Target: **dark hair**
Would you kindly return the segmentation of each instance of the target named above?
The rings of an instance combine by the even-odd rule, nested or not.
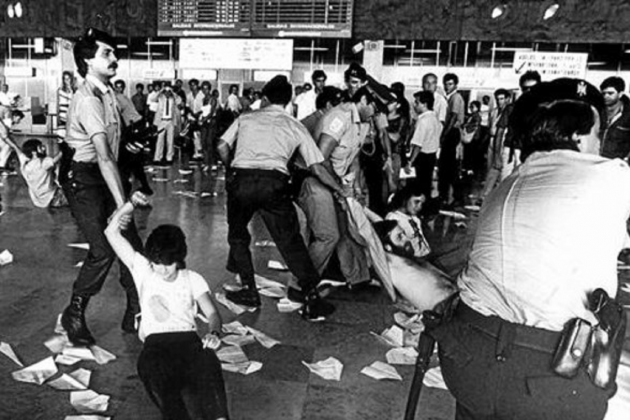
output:
[[[207,86],[208,90],[211,90],[212,88],[212,86],[210,82],[208,81],[204,81],[201,83],[201,87]]]
[[[481,103],[479,101],[475,100],[476,101],[471,101],[470,106],[474,106],[475,107],[479,110],[481,109]]]
[[[458,85],[459,83],[459,79],[457,75],[453,73],[448,73],[443,76],[443,81],[444,85],[447,81],[453,81],[455,85]]]
[[[101,42],[111,47],[115,50],[116,46],[115,40],[107,33],[94,28],[88,28],[85,33],[74,45],[73,52],[75,63],[78,69],[79,74],[83,77],[87,76],[88,66],[85,60],[94,58],[98,48],[97,42]]]
[[[61,87],[63,91],[65,88],[66,87],[64,82],[65,76],[68,76],[70,79],[70,88],[73,92],[74,90],[74,76],[72,72],[67,70],[62,72],[62,85]]]
[[[114,82],[114,86],[119,85],[121,85],[123,90],[126,88],[126,83],[122,80],[117,80]]]
[[[14,110],[12,111],[11,112],[11,116],[12,118],[17,117],[21,119],[22,119],[26,116],[25,115],[22,111],[18,110]]]
[[[425,195],[410,184],[404,187],[395,193],[389,205],[390,212],[405,206],[411,197],[415,196],[419,197]]]
[[[264,85],[261,93],[268,99],[271,104],[279,104],[285,106],[290,102],[293,95],[292,87],[285,75],[277,75]]]
[[[581,135],[588,134],[595,123],[594,109],[588,103],[574,100],[559,100],[547,105],[542,105],[534,114],[529,132],[522,137],[522,148],[521,157],[523,161],[531,154],[538,151],[548,151],[565,149],[579,151],[577,144],[571,137],[575,134]]]
[[[323,70],[319,69],[318,69],[314,71],[311,76],[311,79],[313,82],[318,79],[322,78],[325,80],[327,79],[327,75],[326,74]]]
[[[611,87],[617,91],[618,92],[623,92],[625,89],[625,84],[624,80],[620,77],[615,76],[611,76],[606,79],[601,83],[600,87],[600,91],[602,91],[607,88]]]
[[[402,82],[395,82],[391,84],[391,90],[398,96],[404,96],[405,86]]]
[[[316,109],[323,109],[327,106],[325,105],[330,102],[333,107],[341,103],[342,97],[342,91],[334,86],[325,86],[320,94],[316,98]]]
[[[189,80],[188,85],[190,86],[194,84],[198,86],[199,86],[199,80],[194,78]]]
[[[495,98],[498,98],[498,96],[505,96],[506,99],[510,98],[510,92],[506,89],[502,88],[498,88],[494,93]]]
[[[136,85],[136,89],[140,88],[140,89],[144,90],[144,85],[141,83],[137,83]]]
[[[310,91],[312,89],[312,85],[308,82],[303,84],[303,89],[306,91]]]
[[[29,157],[29,158],[32,157],[33,152],[37,152],[37,150],[42,144],[41,140],[35,139],[28,139],[22,146],[22,151],[25,155]]]
[[[344,80],[348,81],[350,77],[354,77],[359,79],[363,82],[367,81],[367,73],[365,69],[359,64],[355,62],[351,62],[349,66],[344,72]]]
[[[414,97],[418,99],[419,101],[427,106],[429,110],[433,110],[434,108],[435,97],[433,93],[428,91],[419,91],[414,94]]]
[[[541,81],[541,76],[537,71],[533,70],[527,70],[519,79],[519,86],[523,86],[524,82],[530,80],[536,81],[536,83],[540,83]]]
[[[179,227],[174,225],[165,224],[159,226],[153,230],[146,241],[145,250],[146,256],[149,261],[157,264],[170,265],[176,262],[178,270],[185,268],[185,260],[187,253],[186,239],[183,232]]]
[[[233,87],[234,89],[235,87],[238,92],[239,86],[240,85],[235,84],[231,84],[229,87],[229,88],[228,92],[231,93],[233,89]]]

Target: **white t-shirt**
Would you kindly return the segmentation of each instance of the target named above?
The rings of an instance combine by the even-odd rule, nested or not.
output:
[[[22,173],[29,188],[29,194],[34,205],[40,208],[47,208],[53,199],[59,186],[56,184],[53,170],[55,166],[53,159],[48,156],[42,159],[36,158],[23,162],[21,167]]]
[[[176,279],[171,282],[165,281],[162,276],[154,271],[152,263],[139,253],[135,253],[131,272],[139,295],[141,311],[141,319],[139,331],[139,336],[142,341],[151,334],[177,332],[196,331],[195,317],[197,312],[197,305],[196,300],[202,295],[209,292],[209,288],[203,277],[197,273],[187,269],[179,270]]]
[[[462,300],[469,306],[485,315],[496,315],[507,321],[559,332],[568,320],[577,317],[595,323],[592,313],[587,309],[587,295],[597,288],[603,288],[613,298],[617,293],[617,257],[626,240],[626,222],[630,213],[630,168],[624,162],[567,150],[534,153],[495,189],[484,203],[479,219],[474,241],[466,266],[458,279]]]

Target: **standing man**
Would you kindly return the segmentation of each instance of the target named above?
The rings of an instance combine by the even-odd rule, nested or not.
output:
[[[601,156],[608,158],[619,158],[627,161],[630,150],[630,100],[623,93],[625,89],[625,83],[623,79],[619,77],[613,76],[604,80],[601,85],[600,89],[603,95],[606,109],[605,118],[602,124],[602,136]]]
[[[322,164],[323,156],[302,124],[283,111],[292,96],[292,87],[285,76],[276,76],[263,87],[263,106],[260,110],[244,114],[238,118],[222,136],[218,148],[220,156],[228,171],[226,186],[227,194],[228,240],[230,247],[227,269],[239,273],[243,286],[242,290],[226,293],[227,298],[235,303],[253,307],[260,307],[261,303],[254,279],[254,269],[249,247],[251,238],[248,229],[248,224],[256,211],[260,214],[286,263],[293,274],[297,277],[302,293],[292,298],[305,301],[302,316],[309,321],[320,320],[333,312],[334,307],[321,299],[316,288],[320,277],[310,258],[299,229],[296,212],[289,194],[289,175],[287,164],[297,150],[304,160],[306,167],[325,184],[335,186],[335,182]],[[234,153],[231,159],[232,148]]]
[[[147,103],[147,96],[144,92],[144,86],[141,82],[136,85],[136,92],[131,98],[133,104],[136,110],[142,117],[146,118],[148,110]]]
[[[436,75],[432,73],[428,73],[423,76],[422,82],[423,90],[430,92],[434,95],[434,103],[433,110],[436,114],[439,120],[443,125],[446,123],[446,119],[448,107],[448,104],[446,99],[442,94],[437,91],[438,83],[438,79]]]
[[[224,108],[232,112],[235,118],[240,114],[242,110],[242,106],[238,94],[239,90],[239,86],[235,84],[231,84],[229,88],[229,94],[225,103]]]
[[[165,154],[166,159],[165,163],[172,166],[174,155],[174,139],[181,125],[181,114],[179,108],[181,103],[181,99],[179,95],[174,94],[173,90],[168,83],[161,90],[157,98],[157,106],[154,118],[154,125],[158,128],[158,133],[154,156],[154,165],[161,165]],[[163,150],[166,142],[166,152]]]
[[[460,142],[460,127],[464,123],[465,113],[465,103],[463,98],[457,90],[459,81],[458,76],[452,73],[447,73],[443,78],[444,89],[447,95],[448,106],[445,125],[444,129],[442,133],[440,155],[438,164],[439,168],[438,187],[440,199],[443,205],[448,205],[450,202],[451,187],[453,191],[453,200],[452,204],[462,204],[461,192],[457,186],[458,170],[457,154],[456,149]]]
[[[411,155],[408,166],[415,168],[416,174],[414,189],[416,193],[424,194],[426,202],[431,199],[433,175],[439,143],[442,132],[442,126],[436,114],[433,110],[435,96],[429,91],[419,91],[414,94],[415,101],[413,106],[418,114],[414,132],[410,141],[411,147]]]
[[[322,69],[317,69],[312,73],[311,78],[314,88],[306,91],[299,98],[296,98],[297,112],[297,119],[302,120],[316,111],[316,98],[323,92],[327,78],[326,74]]]
[[[203,159],[203,148],[201,138],[201,131],[198,122],[202,112],[202,108],[204,104],[204,93],[199,88],[199,81],[196,79],[190,79],[189,84],[190,91],[186,96],[186,105],[188,117],[192,122],[192,126],[194,149],[194,153],[192,159],[199,161]]]
[[[502,181],[512,172],[517,162],[509,163],[510,148],[506,148],[504,143],[509,131],[508,122],[512,110],[511,97],[510,93],[505,89],[497,89],[494,94],[496,106],[490,117],[490,142],[488,152],[488,170],[481,198],[483,201],[495,187],[497,183]],[[518,159],[521,158],[519,153]]]
[[[108,217],[125,204],[126,198],[117,163],[119,149],[121,124],[116,98],[109,81],[116,75],[117,61],[115,54],[115,40],[106,33],[90,27],[74,46],[74,57],[79,73],[85,80],[74,95],[69,109],[67,130],[65,141],[73,151],[68,174],[62,174],[64,192],[69,202],[73,216],[90,246],[88,255],[73,286],[71,302],[62,314],[61,323],[72,343],[76,345],[89,345],[96,342],[85,323],[85,311],[90,298],[99,292],[116,257],[104,235]],[[120,281],[127,294],[127,308],[122,321],[122,329],[127,332],[135,332],[134,321],[139,311],[138,295],[129,271],[121,263],[120,270]],[[142,245],[132,220],[126,220],[125,235],[136,250],[141,250]]]

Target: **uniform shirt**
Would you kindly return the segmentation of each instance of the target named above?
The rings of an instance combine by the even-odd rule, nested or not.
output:
[[[617,257],[626,237],[626,221],[630,213],[630,168],[620,160],[612,160],[568,150],[558,150],[550,152],[538,152],[533,154],[496,188],[484,203],[479,219],[473,246],[464,270],[458,279],[462,299],[466,304],[485,315],[496,315],[507,321],[559,332],[570,319],[578,317],[594,323],[593,315],[587,308],[587,294],[601,287],[613,298],[617,293]]]
[[[285,112],[283,107],[278,105],[270,105],[262,109],[241,115],[228,129],[221,138],[232,148],[236,144],[236,148],[232,164],[234,168],[250,169],[276,170],[289,175],[287,164],[297,149],[304,160],[306,167],[324,161],[321,152],[303,125]]]
[[[141,320],[139,330],[139,336],[142,341],[152,334],[178,332],[196,331],[195,317],[197,312],[197,305],[196,300],[205,293],[209,293],[209,288],[202,276],[195,272],[187,269],[178,270],[176,279],[171,282],[165,281],[163,276],[154,271],[151,262],[139,253],[135,253],[131,271],[139,296],[141,311]]]
[[[414,133],[410,142],[411,144],[421,148],[421,152],[427,154],[436,153],[439,148],[440,137],[442,132],[443,127],[434,111],[428,110],[418,116],[415,127]]]
[[[92,137],[97,134],[102,133],[106,135],[108,143],[114,157],[118,157],[120,138],[120,119],[118,106],[113,89],[91,75],[87,75],[85,80],[80,86],[73,97],[69,110],[67,127],[65,139],[69,146],[75,149],[73,160],[79,162],[97,162],[97,156],[96,149],[92,141]]]
[[[445,123],[448,109],[448,103],[445,97],[441,94],[436,91],[434,94],[434,102],[433,111],[437,114],[438,119],[441,123]]]
[[[448,113],[453,113],[456,115],[456,119],[453,128],[459,128],[464,122],[466,109],[464,100],[457,90],[456,90],[447,95],[448,105]]]
[[[396,210],[391,212],[386,215],[386,220],[396,220],[405,233],[411,240],[414,252],[414,258],[420,258],[426,256],[432,251],[423,233],[421,225],[421,220],[416,216],[411,216],[400,211]]]
[[[29,194],[34,205],[40,208],[47,208],[53,199],[58,188],[59,188],[55,182],[54,171],[55,165],[54,160],[50,157],[46,157],[42,159],[38,158],[31,159],[22,163],[21,168],[22,173],[29,188]]]
[[[321,126],[317,139],[322,134],[327,134],[337,141],[337,145],[333,150],[329,157],[334,171],[339,177],[345,176],[353,161],[359,152],[364,142],[370,128],[370,124],[361,122],[358,111],[354,103],[342,103],[329,111],[320,121]]]

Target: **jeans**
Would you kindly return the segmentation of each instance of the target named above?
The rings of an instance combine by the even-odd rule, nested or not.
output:
[[[67,181],[63,185],[64,192],[69,202],[71,211],[82,233],[89,244],[89,250],[85,261],[73,286],[73,294],[87,297],[95,295],[99,292],[116,257],[104,234],[110,216],[116,209],[116,204],[101,174],[97,163],[73,162]],[[136,229],[135,225],[132,221],[127,229],[123,231],[123,235],[136,251],[142,251],[143,246]],[[120,282],[127,293],[137,293],[131,274],[125,265],[120,263]]]
[[[255,212],[259,213],[277,246],[289,269],[297,277],[301,290],[308,291],[316,287],[320,278],[301,236],[296,211],[289,195],[289,176],[278,171],[250,169],[232,169],[229,174],[226,185],[227,194],[228,242],[230,246],[227,269],[238,273],[244,285],[255,288],[254,273],[251,252],[249,248],[251,237],[247,227]]]
[[[214,351],[210,349],[203,349],[201,341],[195,332],[177,332],[171,333],[153,334],[147,337],[137,363],[138,373],[151,399],[159,408],[164,420],[187,420],[193,418],[184,403],[183,392],[191,395],[192,411],[196,413],[195,419],[214,419],[223,417],[228,418],[227,401],[220,363]]]

